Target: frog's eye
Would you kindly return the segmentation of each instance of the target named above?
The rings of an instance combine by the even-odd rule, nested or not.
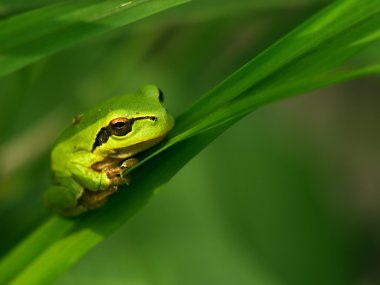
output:
[[[164,95],[161,89],[158,89],[159,93],[159,97],[158,98],[160,103],[163,103],[164,101]]]
[[[122,117],[114,119],[109,123],[109,130],[111,133],[112,134],[118,136],[123,136],[130,132],[132,128],[132,121],[126,118]]]

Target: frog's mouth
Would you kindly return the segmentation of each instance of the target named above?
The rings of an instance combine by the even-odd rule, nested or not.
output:
[[[119,168],[122,162],[130,158],[134,155],[143,151],[149,148],[154,145],[158,144],[161,141],[166,137],[167,133],[159,137],[143,142],[138,143],[134,145],[122,148],[114,149],[112,153],[107,155],[104,159],[95,163],[90,167],[94,170],[99,172],[105,169],[114,169]]]
[[[101,128],[99,132],[98,132],[94,143],[92,147],[92,152],[94,152],[96,148],[107,142],[110,136],[114,135],[113,129],[111,125],[112,121],[105,127]],[[132,130],[133,123],[139,120],[149,120],[156,121],[158,117],[152,116],[142,116],[140,117],[136,117],[128,119],[126,118],[118,118],[115,120],[121,119],[124,121],[124,125],[127,121],[128,125],[129,131]]]
[[[108,157],[112,158],[121,159],[126,159],[131,157],[136,154],[141,152],[157,144],[163,140],[167,135],[167,133],[164,134],[164,135],[145,141],[126,147],[115,149],[114,148],[114,153],[110,154]]]

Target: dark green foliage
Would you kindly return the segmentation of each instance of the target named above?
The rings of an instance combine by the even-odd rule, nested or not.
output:
[[[146,17],[188,1],[184,0],[118,1],[36,1],[32,3],[21,1],[0,1],[0,87],[1,187],[4,191],[0,197],[2,244],[0,249],[4,257],[0,264],[0,283],[27,284],[48,284],[55,280],[91,249],[121,227],[156,194],[159,188],[173,178],[183,166],[230,127],[260,107],[288,97],[298,95],[340,82],[380,72],[380,57],[369,48],[379,46],[380,30],[380,0],[342,0],[327,4],[323,1],[266,1],[266,5],[251,4],[258,1],[241,1],[239,8],[230,1],[198,1],[185,4],[150,17]],[[186,208],[199,226],[199,235],[179,243],[185,247],[187,242],[196,240],[193,252],[214,246],[202,267],[195,264],[203,261],[184,258],[182,267],[169,261],[165,268],[165,244],[152,247],[146,258],[130,256],[128,265],[143,271],[144,282],[155,284],[183,284],[183,280],[193,285],[197,279],[183,271],[183,279],[165,270],[177,265],[176,273],[187,268],[198,268],[200,284],[253,284],[349,284],[367,270],[355,265],[356,251],[346,249],[358,244],[356,234],[329,209],[321,190],[328,186],[337,164],[325,165],[313,151],[312,141],[294,141],[270,130],[276,127],[273,118],[264,116],[264,124],[251,126],[243,119],[241,131],[232,130],[233,136],[214,158],[219,162],[212,167],[202,166],[197,175],[207,175],[210,179],[194,185],[182,202],[165,201],[157,211],[163,211],[163,219],[170,215],[180,230],[173,230],[155,215],[144,221],[152,232],[164,231],[160,240],[176,240],[186,222],[175,215]],[[48,151],[57,135],[71,116],[111,96],[132,91],[147,83],[154,83],[165,91],[166,103],[177,116],[176,126],[167,141],[145,154],[140,165],[130,171],[133,178],[132,185],[115,194],[104,208],[74,219],[51,217],[42,207],[39,196],[48,186]],[[140,245],[147,241],[143,226],[132,222],[133,233],[126,233],[130,243]],[[108,246],[114,253],[128,248],[126,255],[134,249],[132,245],[123,245],[124,239]],[[208,237],[216,240],[220,232],[231,249],[205,241]],[[102,254],[105,264],[116,262],[110,253]],[[210,183],[209,194],[199,192]],[[77,284],[95,283],[85,278]],[[148,272],[151,265],[160,272]],[[251,152],[254,160],[245,161]],[[193,174],[189,174],[190,180],[198,181]],[[135,266],[133,257],[143,265]],[[232,274],[226,279],[224,269]],[[253,143],[246,142],[252,133]],[[94,259],[97,266],[104,263]],[[68,274],[67,283],[72,283]]]

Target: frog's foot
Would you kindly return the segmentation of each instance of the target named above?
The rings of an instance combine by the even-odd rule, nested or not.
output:
[[[128,184],[130,180],[129,177],[129,176],[124,177],[123,175],[122,177],[122,173],[124,169],[125,168],[119,167],[113,167],[113,168],[106,170],[106,172],[107,176],[110,181],[111,187],[114,186],[119,186],[125,184],[129,185]],[[108,190],[107,188],[106,190]]]
[[[138,163],[139,161],[135,158],[130,158],[126,160],[119,166],[115,166],[106,170],[107,176],[110,180],[111,181],[111,185],[115,186],[119,186],[124,184],[128,185],[130,181],[130,177],[129,175],[125,176],[123,176],[123,172],[124,170],[132,167]]]
[[[109,189],[94,192],[87,189],[84,189],[82,196],[79,198],[76,206],[71,208],[61,209],[59,213],[65,216],[72,217],[86,212],[95,209],[102,207],[107,201],[109,196],[114,193],[118,190],[118,186],[112,186],[108,188]]]
[[[122,169],[123,168],[126,169],[131,168],[140,162],[139,161],[137,158],[130,158],[126,160],[121,164]]]
[[[108,196],[109,196],[114,193],[118,190],[118,186],[111,186],[111,187],[105,190],[100,191],[96,191],[96,192],[85,189],[82,196],[81,197],[78,201],[77,208],[83,212],[101,207],[102,206],[107,202]]]

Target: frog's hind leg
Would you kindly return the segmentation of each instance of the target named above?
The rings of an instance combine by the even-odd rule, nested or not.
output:
[[[98,208],[102,206],[107,202],[108,198],[108,196],[114,193],[118,190],[118,186],[111,186],[111,187],[105,190],[96,192],[85,189],[82,196],[81,197],[78,202],[78,206],[83,206],[86,210],[90,210]]]
[[[98,208],[102,206],[107,202],[108,196],[117,191],[119,189],[115,186],[113,186],[108,189],[101,191],[96,192],[84,189],[82,195],[77,201],[75,206],[73,207],[60,210],[59,213],[65,216],[76,216],[85,212]]]
[[[47,207],[51,209],[53,212],[65,215],[68,210],[74,209],[77,207],[78,199],[81,197],[84,190],[80,185],[74,183],[68,187],[65,185],[54,185],[49,188],[47,192],[44,193],[44,201]]]

